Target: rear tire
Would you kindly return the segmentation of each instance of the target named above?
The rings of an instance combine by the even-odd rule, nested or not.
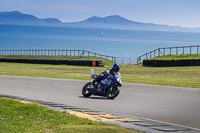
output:
[[[113,88],[112,92],[109,87],[109,90],[108,88],[107,92],[106,96],[108,99],[112,99],[116,98],[119,94],[120,92],[119,87],[115,86],[117,87]]]
[[[82,95],[85,97],[90,97],[92,94],[92,89],[93,89],[91,85],[93,84],[91,82],[87,82],[89,83],[86,83],[82,89]]]

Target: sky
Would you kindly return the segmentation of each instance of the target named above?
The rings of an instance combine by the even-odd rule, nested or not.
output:
[[[93,16],[105,17],[111,15],[119,15],[132,21],[148,23],[163,24],[174,26],[191,27],[200,27],[200,0],[0,0],[0,12],[5,11],[19,11],[26,14],[31,14],[39,18],[57,18],[63,22],[74,22],[81,21]]]

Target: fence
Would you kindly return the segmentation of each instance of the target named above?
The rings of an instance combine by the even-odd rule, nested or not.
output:
[[[139,56],[137,59],[137,64],[142,62],[144,59],[153,58],[158,57],[156,56],[169,55],[176,54],[174,55],[183,54],[198,54],[200,53],[199,49],[200,51],[200,45],[195,45],[197,46],[187,46],[175,47],[159,48],[157,49],[144,54],[144,55]]]
[[[136,64],[137,62],[137,58],[135,57],[116,57],[115,60],[116,63],[123,64]]]
[[[110,56],[99,54],[93,52],[82,50],[0,50],[0,55],[30,55],[47,56],[78,56],[82,57],[86,56],[91,57],[89,56],[98,57],[105,58],[114,62],[116,62],[116,57],[112,56]]]

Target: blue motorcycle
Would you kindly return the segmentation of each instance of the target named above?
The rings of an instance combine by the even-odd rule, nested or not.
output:
[[[84,97],[90,97],[92,95],[96,95],[106,97],[109,99],[113,99],[117,97],[119,95],[120,91],[119,87],[123,86],[122,85],[122,82],[120,73],[118,71],[118,74],[115,73],[114,76],[110,74],[106,74],[104,77],[104,79],[100,81],[100,82],[96,84],[98,85],[92,85],[92,82],[89,82],[85,84],[82,90],[82,93]],[[94,74],[94,70],[92,69],[90,70],[91,78],[95,79],[97,76],[98,75]]]

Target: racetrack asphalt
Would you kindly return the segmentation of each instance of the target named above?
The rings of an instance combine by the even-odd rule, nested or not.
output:
[[[89,81],[83,80],[60,79],[46,78],[29,77],[13,76],[8,76],[0,75],[0,93],[5,94],[38,99],[48,101],[52,101],[65,104],[72,105],[100,110],[110,113],[117,113],[140,117],[180,125],[200,129],[200,89],[193,88],[175,87],[164,86],[154,85],[138,84],[130,83],[123,83],[120,94],[117,98],[113,100],[109,100],[103,97],[96,96],[92,96],[89,98],[84,98],[81,93],[82,87]]]

